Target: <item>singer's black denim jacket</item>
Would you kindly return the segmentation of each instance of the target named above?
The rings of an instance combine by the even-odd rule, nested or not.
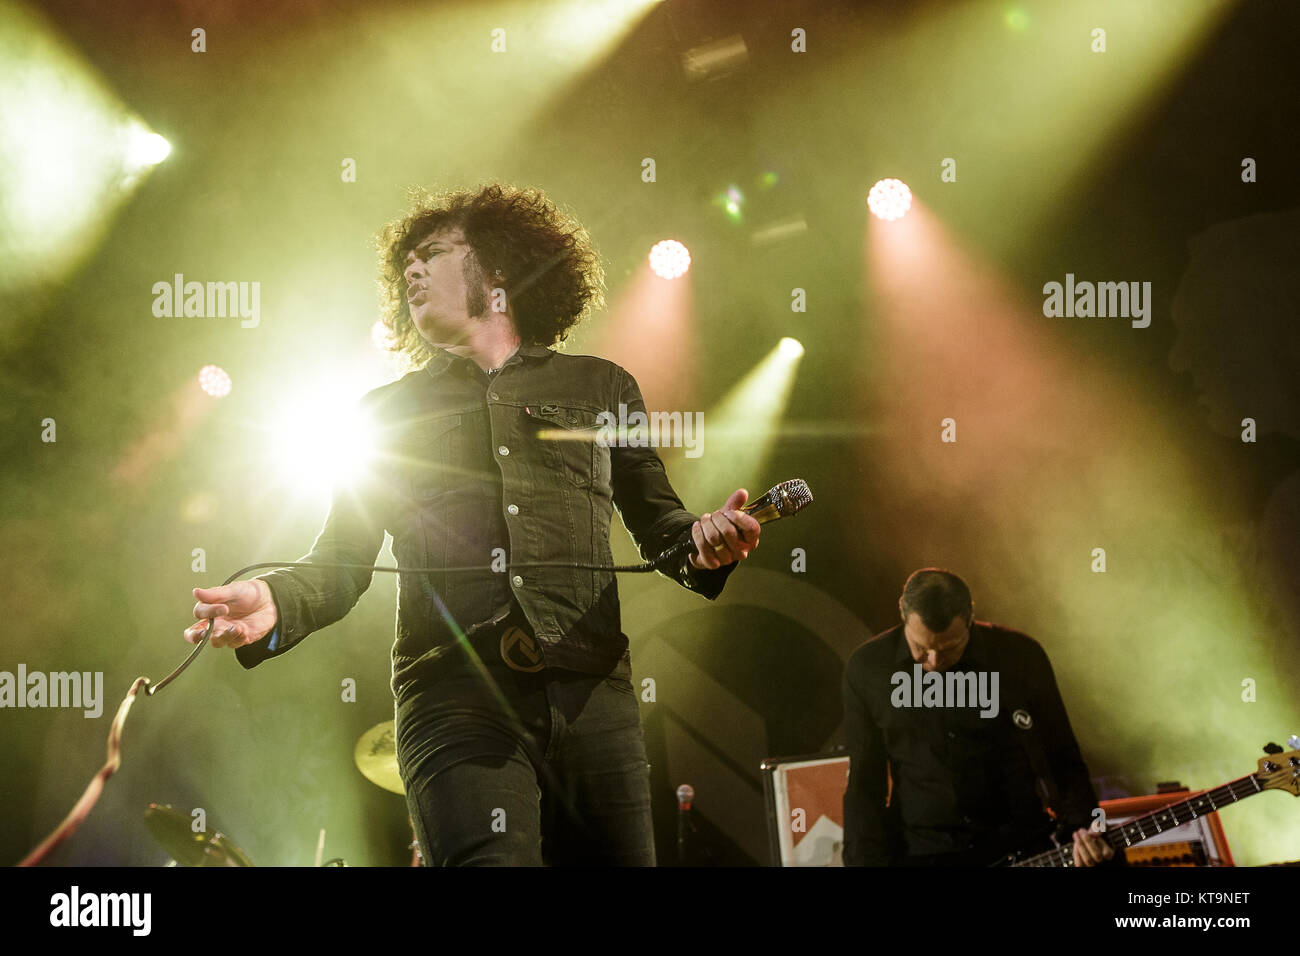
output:
[[[425,367],[364,396],[361,405],[377,428],[379,457],[361,482],[336,490],[328,519],[304,562],[374,564],[388,530],[399,566],[421,567],[484,566],[549,561],[613,565],[608,535],[615,507],[646,560],[652,558],[687,534],[697,515],[683,509],[654,448],[605,446],[593,440],[599,412],[646,411],[638,386],[630,374],[610,361],[525,345],[491,378],[471,361],[440,351]],[[500,620],[516,601],[542,645],[546,666],[603,674],[628,672],[627,639],[621,630],[617,585],[613,572],[548,568],[399,576],[399,602],[393,658],[393,693],[439,658],[456,639],[435,597],[464,632]],[[270,585],[280,622],[268,637],[239,649],[237,657],[246,668],[288,651],[311,633],[342,619],[371,584],[372,571],[281,569],[261,576]],[[684,563],[671,574],[684,587],[715,599],[735,565],[699,572]]]

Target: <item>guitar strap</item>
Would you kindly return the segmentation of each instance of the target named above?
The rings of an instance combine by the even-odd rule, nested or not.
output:
[[[1042,729],[1031,710],[1026,705],[1030,696],[1029,689],[1023,686],[1023,673],[1016,667],[1014,681],[1006,700],[1011,706],[1010,718],[1014,736],[1024,752],[1035,777],[1035,789],[1045,812],[1049,813],[1055,819],[1059,817],[1060,809],[1059,793],[1046,756]],[[1008,673],[1007,668],[1002,668],[1002,674]]]
[[[1036,778],[1036,790],[1045,811],[1051,813],[1054,819],[1059,816],[1059,794],[1044,751],[1041,732],[1037,727],[1030,712],[1022,707],[1013,711],[1012,720],[1016,735],[1026,754]]]

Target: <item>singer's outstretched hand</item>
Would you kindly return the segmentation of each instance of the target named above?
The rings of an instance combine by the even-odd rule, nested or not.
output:
[[[735,491],[719,511],[704,514],[692,527],[691,532],[696,551],[689,559],[693,567],[700,570],[715,569],[744,559],[758,544],[761,526],[756,519],[740,510],[748,501],[748,491],[742,488]]]
[[[207,627],[208,619],[216,618],[210,643],[214,647],[227,647],[236,648],[260,640],[273,630],[278,620],[277,610],[269,587],[263,579],[252,579],[212,588],[195,588],[192,593],[197,600],[193,613],[198,622],[184,631],[184,638],[191,643],[198,643]]]

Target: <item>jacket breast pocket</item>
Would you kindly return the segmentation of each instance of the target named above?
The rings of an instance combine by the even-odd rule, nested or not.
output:
[[[579,488],[597,488],[608,489],[610,478],[610,449],[598,440],[601,434],[597,420],[597,412],[584,406],[543,403],[526,407],[526,413],[535,423],[536,437],[542,444],[552,466],[561,472],[570,483]]]
[[[412,424],[404,437],[399,450],[404,470],[409,477],[410,492],[417,501],[427,501],[455,488],[459,462],[463,456],[463,416],[459,414],[448,414],[422,420]]]

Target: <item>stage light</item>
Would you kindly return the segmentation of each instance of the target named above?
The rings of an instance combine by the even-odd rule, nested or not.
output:
[[[785,337],[780,340],[778,348],[781,356],[787,359],[798,359],[804,355],[804,348],[798,340],[790,337]]]
[[[386,354],[390,351],[393,340],[388,328],[381,319],[376,319],[371,328],[371,340],[376,349]]]
[[[127,141],[125,149],[125,164],[129,171],[136,171],[156,165],[164,160],[171,153],[171,145],[164,137],[151,131],[138,121],[134,121],[127,126]]]
[[[868,194],[868,205],[872,213],[885,221],[894,221],[904,216],[912,204],[912,195],[908,186],[899,180],[890,178],[877,181]]]
[[[284,483],[325,500],[337,486],[349,485],[366,472],[374,457],[374,426],[360,410],[355,399],[346,397],[339,389],[325,387],[313,394],[303,395],[285,407],[273,422],[269,435],[277,471]]]
[[[683,244],[675,240],[663,240],[654,245],[649,254],[649,263],[653,272],[662,278],[672,280],[684,275],[689,269],[691,258],[688,250]]]
[[[215,365],[206,365],[200,371],[198,377],[199,384],[203,391],[214,398],[222,398],[230,394],[232,387],[232,380],[228,373],[220,367]]]
[[[5,4],[0,15],[0,180],[0,295],[20,305],[18,312],[39,313],[42,301],[82,264],[108,230],[113,214],[141,178],[128,168],[127,153],[132,116],[82,54],[28,4]]]
[[[603,321],[580,327],[572,347],[584,353],[599,355],[624,367],[635,377],[647,402],[659,407],[686,408],[694,401],[693,391],[699,382],[698,365],[701,353],[694,316],[692,283],[664,281],[651,269],[648,259],[643,261],[612,295]],[[654,342],[654,348],[647,348],[646,342]]]

